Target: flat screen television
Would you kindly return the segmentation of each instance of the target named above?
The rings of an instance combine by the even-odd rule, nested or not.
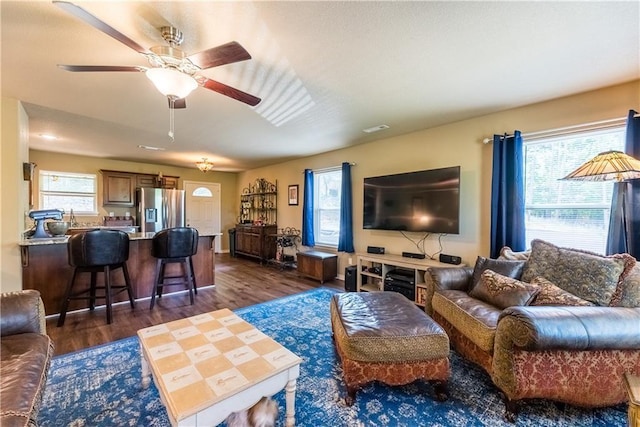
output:
[[[414,232],[427,232],[447,234],[459,234],[459,208],[460,166],[365,178],[364,183],[363,229],[392,230]]]

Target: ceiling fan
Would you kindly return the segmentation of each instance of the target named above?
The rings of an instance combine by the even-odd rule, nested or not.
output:
[[[198,74],[201,70],[251,59],[250,54],[238,43],[234,41],[187,56],[179,47],[183,40],[183,35],[181,31],[173,27],[167,26],[160,28],[161,35],[169,46],[154,46],[147,50],[128,37],[80,7],[70,2],[54,0],[54,4],[88,24],[117,40],[132,49],[145,56],[151,67],[137,66],[80,65],[57,65],[62,69],[73,72],[144,72],[160,92],[168,98],[170,108],[186,108],[185,98],[191,91],[200,86],[250,105],[255,106],[261,102],[260,98]]]

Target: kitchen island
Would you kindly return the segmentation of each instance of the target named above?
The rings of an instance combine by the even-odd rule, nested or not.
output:
[[[50,238],[26,239],[20,242],[22,269],[22,288],[39,290],[44,303],[46,315],[58,314],[63,300],[67,284],[71,277],[73,270],[68,261],[67,248],[68,236]],[[155,276],[156,260],[151,254],[152,239],[155,233],[129,233],[130,249],[127,265],[133,290],[135,300],[151,297]],[[215,285],[215,261],[214,242],[219,233],[199,235],[198,249],[193,258],[194,271],[198,288]],[[69,311],[88,308],[88,301],[76,300],[70,302]],[[123,283],[124,280],[119,270],[112,275],[114,283]],[[127,301],[127,296],[124,291],[115,297],[114,302]],[[165,293],[182,291],[179,286],[165,288]],[[175,274],[171,269],[182,268],[178,265],[168,265],[166,273]],[[80,276],[88,289],[89,274]],[[98,285],[103,283],[103,275],[98,275]],[[149,309],[145,304],[139,308]]]

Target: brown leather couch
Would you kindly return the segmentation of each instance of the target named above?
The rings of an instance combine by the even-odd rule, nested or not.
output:
[[[0,423],[3,427],[26,426],[37,426],[37,417],[46,381],[50,363],[54,350],[52,341],[46,334],[44,307],[38,291],[32,290],[26,290],[0,294]]]
[[[624,372],[630,372],[640,376],[640,308],[615,306],[573,306],[563,305],[531,306],[523,305],[500,308],[471,296],[474,268],[460,268],[432,268],[427,274],[428,295],[427,312],[446,330],[452,345],[461,355],[482,367],[490,376],[493,382],[503,393],[506,405],[506,417],[511,421],[515,420],[518,402],[524,399],[540,398],[560,401],[584,407],[605,407],[627,401],[623,380]]]

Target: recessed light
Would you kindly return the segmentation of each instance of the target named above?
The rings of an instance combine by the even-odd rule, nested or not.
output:
[[[39,134],[40,137],[47,140],[54,141],[52,140],[56,140],[60,139],[56,136],[51,134],[46,134],[42,133],[44,134]]]
[[[389,128],[389,126],[384,124],[382,124],[380,125],[364,129],[363,128],[363,132],[368,133],[372,133]]]
[[[143,145],[138,145],[139,148],[151,151],[163,151],[166,149],[164,148],[151,146]]]

